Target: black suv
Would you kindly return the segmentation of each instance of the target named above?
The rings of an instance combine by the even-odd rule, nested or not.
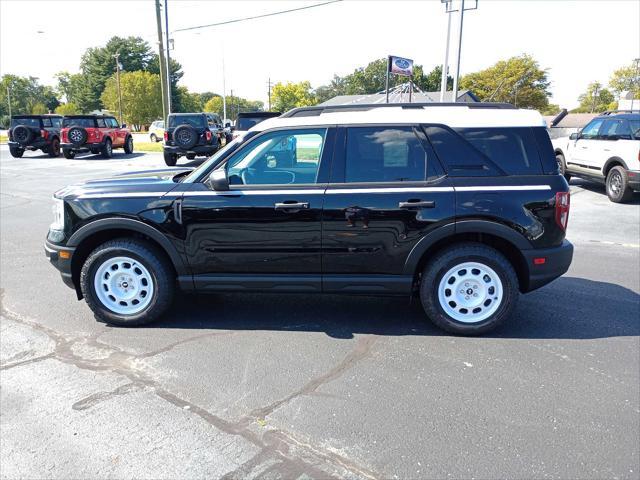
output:
[[[574,248],[565,238],[569,209],[569,187],[559,172],[550,140],[539,113],[502,104],[397,104],[348,107],[313,107],[297,109],[259,124],[242,139],[238,138],[195,170],[181,169],[142,172],[66,188],[55,194],[56,214],[44,248],[51,262],[61,271],[63,280],[85,299],[97,317],[115,325],[138,325],[157,319],[170,306],[176,286],[187,291],[284,292],[419,296],[427,316],[439,327],[458,334],[480,334],[495,328],[512,313],[519,294],[542,287],[568,270]]]
[[[16,115],[11,117],[10,127],[8,133],[8,143],[11,155],[17,158],[22,157],[25,150],[40,150],[52,157],[58,157],[60,154],[60,132],[62,124],[62,116],[56,115]]]
[[[164,141],[163,150],[165,163],[169,166],[175,166],[179,157],[184,156],[191,160],[198,156],[211,156],[220,148],[220,144],[217,131],[213,131],[210,127],[207,115],[203,113],[177,113],[168,115],[167,127],[164,134]]]

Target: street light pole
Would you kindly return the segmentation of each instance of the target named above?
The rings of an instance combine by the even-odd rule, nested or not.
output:
[[[158,38],[159,60],[159,64],[162,98],[162,106],[163,120],[167,125],[168,103],[168,88],[167,69],[165,59],[165,54],[163,44],[163,37],[161,16],[160,9],[160,0],[155,0],[156,17]]]
[[[462,42],[463,25],[464,11],[464,6],[465,0],[460,0],[460,3],[458,15],[459,26],[458,39],[458,46],[456,66],[454,80],[452,98],[452,102],[457,102],[458,90],[460,71],[460,65]]]
[[[444,103],[447,87],[448,60],[449,56],[450,37],[451,23],[451,12],[448,7],[451,0],[446,0],[447,28],[445,53],[444,60],[442,65],[441,84],[440,101]]]
[[[640,58],[637,58],[633,61],[635,61],[636,67],[635,77],[634,81],[631,82],[631,104],[630,109],[633,110],[634,104],[635,94],[634,87],[640,87]]]
[[[11,87],[7,86],[7,96],[8,102],[9,116],[10,118],[12,114],[11,109],[11,103],[10,88]]]
[[[116,61],[116,77],[118,97],[119,113],[119,121],[121,126],[123,124],[122,103],[120,75],[119,53],[119,51],[113,55]]]

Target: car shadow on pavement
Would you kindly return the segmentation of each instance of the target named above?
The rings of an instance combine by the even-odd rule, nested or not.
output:
[[[128,154],[123,153],[114,151],[112,158],[105,158],[100,154],[94,154],[89,152],[76,155],[74,159],[70,159],[71,161],[75,160],[92,161],[111,161],[118,160],[131,159],[144,156],[146,154],[143,152],[135,152]]]
[[[361,296],[270,294],[218,294],[214,295],[179,295],[174,306],[161,321],[149,326],[153,328],[294,331],[324,332],[333,338],[350,339],[356,334],[369,334],[389,336],[419,335],[430,336],[449,336],[428,321],[417,299],[410,301],[406,298]],[[640,335],[640,295],[619,285],[571,277],[562,277],[546,287],[521,297],[513,316],[497,329],[483,337],[542,339],[585,339]]]
[[[578,179],[572,179],[569,186],[577,186],[585,190],[598,194],[600,194],[606,197],[606,193],[605,186],[597,183],[586,180]],[[634,192],[632,199],[625,204],[640,205],[640,193]]]

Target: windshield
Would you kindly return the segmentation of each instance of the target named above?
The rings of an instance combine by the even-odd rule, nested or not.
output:
[[[182,115],[178,116],[169,116],[169,128],[175,127],[186,124],[196,128],[202,128],[207,126],[204,115]]]
[[[247,136],[237,137],[230,142],[223,148],[216,153],[208,160],[195,169],[184,179],[184,183],[195,183],[202,175],[205,172],[211,167],[228,156],[228,155],[234,151],[247,139],[251,137],[251,135],[245,135]]]
[[[77,126],[90,128],[95,126],[95,121],[93,117],[83,117],[79,118],[63,118],[63,127]]]
[[[35,127],[39,128],[40,126],[40,119],[38,118],[15,118],[11,119],[11,126],[24,125],[24,126]]]

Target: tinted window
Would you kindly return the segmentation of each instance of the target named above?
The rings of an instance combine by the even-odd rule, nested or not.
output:
[[[470,144],[506,172],[513,175],[542,174],[540,159],[535,139],[530,128],[524,127],[522,128],[472,128],[456,129]]]
[[[79,118],[63,118],[63,127],[77,126],[84,127],[95,127],[95,121],[93,117],[83,117]]]
[[[267,117],[261,116],[257,116],[255,117],[241,117],[237,119],[236,124],[236,129],[241,131],[248,130],[257,124],[267,119]]]
[[[43,126],[46,127],[52,127],[52,123],[50,118],[48,117],[44,117],[42,120]]]
[[[106,124],[105,119],[101,118],[97,118],[96,120],[98,128],[106,128],[107,125]]]
[[[597,138],[599,130],[604,120],[602,119],[594,119],[584,127],[580,134],[580,138],[589,139],[593,139]]]
[[[107,124],[114,128],[120,128],[120,125],[117,119],[113,118],[109,118],[105,120],[107,120]]]
[[[629,123],[630,129],[635,139],[640,139],[640,120],[630,120]]]
[[[345,182],[391,182],[422,181],[426,180],[426,173],[427,155],[421,143],[411,127],[354,127],[347,129],[347,134],[345,158]]]
[[[327,129],[305,129],[273,132],[263,135],[251,142],[236,155],[230,159],[227,167],[230,185],[275,184],[273,185],[315,183]]]
[[[626,120],[616,119],[606,119],[603,124],[599,134],[605,139],[609,137],[615,137],[627,139],[631,139],[632,137],[630,126]]]
[[[23,125],[31,127],[35,127],[40,128],[40,120],[37,118],[12,118],[11,121],[11,125],[12,127],[18,125]]]
[[[468,142],[458,134],[447,128],[439,126],[427,126],[425,131],[437,155],[444,165],[449,175],[454,176],[497,176],[503,173],[490,159],[481,153]]]
[[[207,126],[206,117],[203,115],[183,115],[179,116],[170,116],[168,121],[170,129],[184,124],[192,125],[192,127],[199,128],[203,128]]]
[[[60,128],[62,124],[62,119],[60,118],[52,118],[52,123],[55,128]]]

